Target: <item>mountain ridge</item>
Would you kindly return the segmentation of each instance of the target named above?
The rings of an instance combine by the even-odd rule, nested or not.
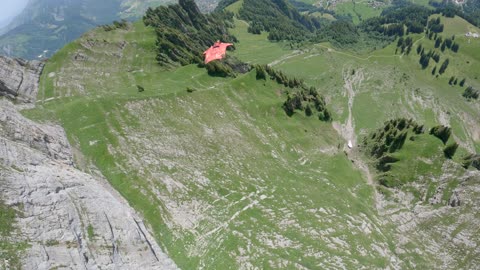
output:
[[[148,7],[152,7],[160,5],[170,4],[174,1],[168,0],[107,0],[103,1],[83,0],[31,0],[23,11],[13,19],[11,23],[1,30],[3,34],[0,37],[0,52],[8,56],[14,56],[29,59],[42,59],[50,57],[52,54],[69,42],[79,37],[86,31],[100,25],[106,24],[110,24],[115,20],[127,19],[128,20],[133,20],[141,18]],[[215,0],[201,0],[202,6],[205,10],[212,10],[215,4]]]

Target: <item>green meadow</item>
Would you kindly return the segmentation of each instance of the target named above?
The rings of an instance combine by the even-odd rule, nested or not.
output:
[[[255,70],[232,78],[209,77],[205,69],[192,65],[169,69],[161,67],[155,62],[155,32],[138,21],[129,29],[105,32],[101,27],[89,32],[65,47],[49,60],[42,75],[37,107],[22,113],[38,121],[55,121],[63,126],[73,147],[79,151],[75,158],[78,167],[88,172],[96,167],[143,217],[162,248],[182,269],[275,269],[354,269],[417,268],[441,264],[422,241],[434,233],[425,224],[425,233],[415,237],[397,253],[397,224],[381,216],[376,207],[377,184],[368,182],[365,173],[345,151],[346,140],[334,129],[334,124],[345,124],[350,116],[353,120],[352,130],[359,141],[391,118],[402,117],[412,118],[430,128],[441,123],[452,125],[455,140],[461,142],[461,154],[480,149],[474,126],[480,126],[478,102],[467,102],[461,95],[463,88],[448,85],[449,76],[466,77],[468,85],[478,85],[476,70],[480,70],[479,40],[466,40],[463,31],[472,27],[458,18],[442,19],[445,23],[445,36],[456,35],[461,50],[456,54],[447,50],[440,58],[450,58],[451,62],[445,74],[437,77],[431,75],[432,63],[426,70],[422,70],[414,47],[410,55],[395,54],[395,43],[366,55],[337,49],[328,44],[312,44],[293,50],[288,43],[267,41],[267,34],[253,35],[247,33],[247,23],[238,19],[232,32],[240,41],[232,55],[250,64],[269,64],[318,88],[333,113],[333,123],[326,123],[298,112],[289,118],[282,109],[288,89],[272,81],[255,80]],[[442,147],[438,139],[426,135],[415,143],[409,143],[397,153],[400,160],[392,169],[407,184],[421,176],[437,176],[446,159],[435,151]],[[354,8],[361,18],[378,15],[378,11],[357,3]],[[426,48],[433,47],[433,42],[418,34],[413,40]],[[428,199],[435,183],[427,191],[414,190]],[[448,199],[456,183],[452,182],[444,197]],[[419,194],[416,199],[427,204]]]

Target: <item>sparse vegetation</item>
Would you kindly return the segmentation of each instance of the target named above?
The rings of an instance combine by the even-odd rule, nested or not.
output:
[[[109,32],[107,31],[112,31],[118,29],[124,29],[124,30],[128,29],[129,25],[129,22],[123,19],[120,21],[115,21],[111,24],[107,25],[103,25],[100,27],[102,27],[104,31]]]
[[[467,99],[478,99],[480,95],[480,91],[475,89],[471,86],[470,86],[466,88],[462,95],[464,97]]]
[[[94,241],[93,240],[95,236],[94,229],[92,225],[90,223],[87,227],[87,235],[90,241]]]
[[[282,107],[288,116],[292,116],[297,111],[304,111],[306,116],[313,116],[315,111],[319,120],[324,121],[331,121],[332,119],[331,115],[326,106],[324,98],[320,95],[315,87],[307,87],[303,81],[294,77],[292,78],[287,77],[283,72],[275,70],[267,65],[255,65],[256,73],[256,80],[266,80],[268,75],[269,79],[277,82],[277,83],[290,88],[291,90],[287,91],[287,98]]]
[[[287,92],[287,100],[283,103],[283,108],[287,115],[292,116],[296,110],[304,111],[306,116],[310,116],[314,115],[313,108],[317,112],[317,116],[319,120],[324,121],[332,121],[331,116],[329,112],[326,107],[325,99],[320,95],[318,93],[314,87],[307,89],[302,88],[298,89],[299,88]]]
[[[21,256],[27,245],[26,243],[17,241],[12,235],[16,229],[15,226],[15,219],[19,213],[13,207],[6,205],[0,198],[0,268],[5,269],[21,269]],[[7,260],[9,267],[4,264]]]

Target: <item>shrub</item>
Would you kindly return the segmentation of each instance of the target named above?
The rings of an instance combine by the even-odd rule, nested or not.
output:
[[[449,64],[449,59],[447,58],[442,64],[439,70],[439,74],[443,74],[447,68]]]
[[[430,134],[433,135],[438,138],[445,144],[447,144],[446,143],[450,137],[451,133],[451,129],[452,128],[441,125],[434,127],[430,130]]]
[[[462,95],[464,97],[468,99],[478,99],[480,95],[479,91],[475,89],[471,86],[467,87]]]
[[[446,158],[450,159],[454,156],[456,151],[458,148],[458,143],[454,142],[452,142],[445,147],[443,151]]]
[[[480,156],[479,154],[475,155],[476,154],[472,154],[465,156],[463,159],[462,166],[466,169],[467,169],[471,166],[479,170],[480,170]]]
[[[221,77],[234,76],[234,74],[232,68],[229,66],[224,64],[220,61],[214,60],[216,61],[212,61],[207,64],[206,63],[206,68],[210,76],[216,76]]]

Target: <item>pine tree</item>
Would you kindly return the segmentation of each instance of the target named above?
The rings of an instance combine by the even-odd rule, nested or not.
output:
[[[446,146],[443,151],[446,158],[451,159],[452,159],[455,154],[455,153],[458,148],[458,143],[454,142],[452,142],[452,143]]]
[[[416,52],[417,50],[417,54],[421,54],[420,53],[422,49],[422,45],[420,43],[417,47]]]
[[[455,79],[453,75],[449,80],[448,84],[449,82],[449,85],[452,85],[452,83],[454,80]]]
[[[442,64],[439,70],[439,73],[440,75],[444,73],[447,68],[449,64],[449,59],[447,58]]]
[[[456,51],[457,53],[459,49],[459,45],[457,43],[453,43],[451,49],[452,51],[456,53]]]
[[[434,47],[437,48],[439,48],[440,44],[441,46],[442,41],[442,37],[439,37],[435,42],[435,43]]]

